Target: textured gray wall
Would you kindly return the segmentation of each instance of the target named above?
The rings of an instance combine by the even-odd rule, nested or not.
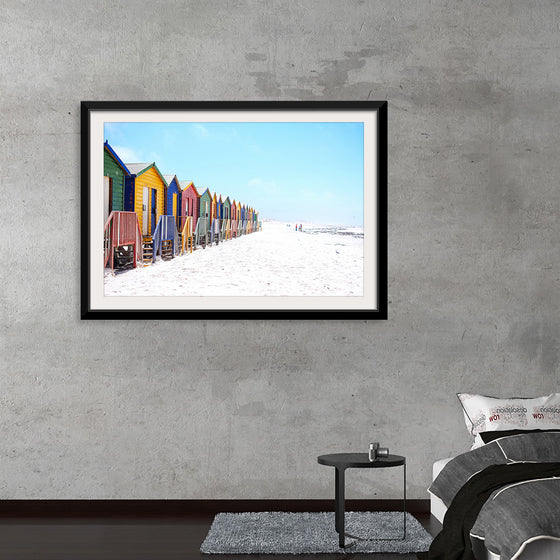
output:
[[[373,437],[409,458],[409,496],[426,499],[432,460],[465,450],[469,444],[455,392],[538,395],[559,389],[560,287],[560,156],[560,5],[554,1],[422,2],[284,2],[31,2],[6,0],[0,20],[0,57],[1,305],[0,424],[2,428],[0,498],[331,498],[334,473],[316,463],[318,453],[364,449]],[[80,100],[387,99],[389,103],[389,321],[84,322],[79,320]],[[348,482],[348,497],[398,497],[400,475],[354,471]]]

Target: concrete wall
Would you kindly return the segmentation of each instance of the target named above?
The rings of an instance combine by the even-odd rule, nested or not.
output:
[[[315,462],[320,453],[364,449],[373,438],[409,459],[409,497],[426,499],[432,460],[468,449],[469,441],[455,392],[539,395],[559,389],[560,285],[560,156],[560,6],[554,1],[422,2],[312,2],[87,2],[29,3],[7,0],[0,21],[0,153],[2,265],[0,269],[0,424],[2,428],[0,498],[329,498],[333,491],[333,471]],[[227,100],[368,99],[389,100],[389,321],[84,322],[79,320],[80,100]],[[348,497],[399,497],[400,474],[354,472],[348,482]]]

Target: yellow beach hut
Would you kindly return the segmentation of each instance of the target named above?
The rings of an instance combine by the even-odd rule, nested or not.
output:
[[[165,214],[165,206],[166,190],[168,186],[163,176],[154,162],[152,163],[127,163],[126,165],[130,172],[130,176],[126,178],[125,187],[125,210],[136,212],[143,236],[148,237],[152,236],[160,216]]]
[[[216,192],[214,192],[212,198],[211,215],[211,219],[213,220],[217,218],[217,214],[218,200]]]
[[[238,200],[237,205],[237,213],[236,211],[237,217],[237,236],[239,236],[243,234],[243,225],[242,206],[240,202]]]

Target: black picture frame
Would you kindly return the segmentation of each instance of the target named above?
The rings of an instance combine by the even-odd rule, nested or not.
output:
[[[386,101],[230,101],[226,102],[210,101],[191,102],[179,101],[81,101],[81,319],[287,319],[349,319],[386,320],[388,300],[387,271],[388,109]],[[197,300],[197,307],[189,308],[189,300],[163,305],[156,297],[138,298],[110,298],[103,295],[103,263],[100,275],[96,245],[103,246],[103,226],[99,236],[98,216],[92,216],[102,194],[103,175],[102,162],[103,123],[138,116],[154,121],[185,113],[188,123],[195,114],[203,123],[208,116],[217,112],[222,120],[245,118],[258,121],[273,116],[280,119],[285,115],[300,116],[302,121],[332,115],[339,119],[364,121],[364,136],[368,135],[369,141],[364,143],[364,164],[369,182],[367,186],[368,199],[371,203],[366,206],[366,183],[364,186],[364,268],[369,276],[364,273],[364,298],[350,299],[330,305],[328,298],[318,306],[311,298],[286,298],[279,303],[269,304],[270,298],[251,298],[251,305],[245,305],[243,300],[234,298],[208,298],[208,302]],[[366,145],[373,149],[366,151]]]

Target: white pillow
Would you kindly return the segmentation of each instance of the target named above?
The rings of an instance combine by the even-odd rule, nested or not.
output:
[[[551,429],[560,428],[560,393],[551,393],[550,395],[536,398],[515,398],[505,399],[462,393],[457,394],[463,408],[465,422],[469,432],[475,437],[474,448],[484,444],[478,435],[482,431],[516,430]]]

